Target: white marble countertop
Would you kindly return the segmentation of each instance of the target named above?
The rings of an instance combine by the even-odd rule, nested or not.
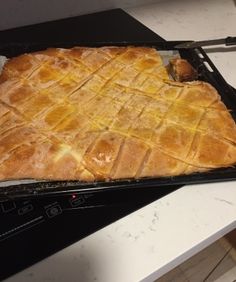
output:
[[[186,186],[160,199],[104,228],[29,268],[9,278],[7,282],[48,281],[91,281],[114,282],[153,281],[223,235],[236,227],[236,181],[223,183]],[[190,39],[195,40],[217,38],[236,35],[236,6],[233,0],[208,0],[194,1],[182,0],[174,1],[170,0],[147,6],[126,9],[129,13],[167,40]],[[236,87],[236,48],[232,46],[233,52],[214,52],[215,48],[210,48],[208,54],[225,78],[232,86]]]

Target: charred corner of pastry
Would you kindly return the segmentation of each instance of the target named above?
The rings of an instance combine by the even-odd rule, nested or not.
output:
[[[170,74],[176,81],[183,82],[196,80],[198,78],[198,74],[197,72],[187,60],[179,58],[174,58],[169,61],[168,70]]]

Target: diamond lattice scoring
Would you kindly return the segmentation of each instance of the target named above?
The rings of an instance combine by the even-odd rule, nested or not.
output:
[[[214,168],[236,164],[236,125],[217,92],[212,86],[204,82],[178,83],[170,79],[159,54],[155,49],[140,47],[104,47],[96,48],[50,49],[40,52],[22,55],[8,61],[0,77],[0,179],[28,178],[51,179],[69,179],[88,180],[170,176],[208,170]]]

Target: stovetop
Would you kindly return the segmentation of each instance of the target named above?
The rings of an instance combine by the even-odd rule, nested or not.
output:
[[[52,254],[126,215],[177,189],[172,187],[165,187],[165,190],[153,188],[148,190],[140,188],[135,191],[113,191],[82,195],[74,194],[68,196],[52,197],[42,199],[28,200],[8,201],[0,203],[0,259],[1,263],[0,276],[0,280]]]
[[[39,261],[88,235],[128,214],[177,189],[179,187],[165,187],[163,188],[137,189],[118,191],[111,191],[87,194],[79,194],[77,193],[65,196],[37,198],[30,200],[5,201],[0,203],[0,258],[1,263],[0,274],[0,280],[5,278]],[[64,41],[94,42],[119,41],[163,41],[160,37],[120,9],[114,10],[31,26],[0,32],[1,44],[12,42],[45,42],[45,40],[50,43]]]

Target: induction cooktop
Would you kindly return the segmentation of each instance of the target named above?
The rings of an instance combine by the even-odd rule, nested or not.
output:
[[[8,277],[77,241],[126,215],[179,188],[175,187],[153,188],[147,189],[141,188],[129,190],[81,194],[77,193],[64,196],[36,198],[32,199],[10,200],[0,202],[0,260],[1,264],[0,273],[0,280]],[[71,18],[4,31],[0,31],[1,44],[18,43],[47,42],[70,42],[74,41],[85,42],[153,41],[163,41],[163,39],[120,9],[116,9],[108,11]]]

